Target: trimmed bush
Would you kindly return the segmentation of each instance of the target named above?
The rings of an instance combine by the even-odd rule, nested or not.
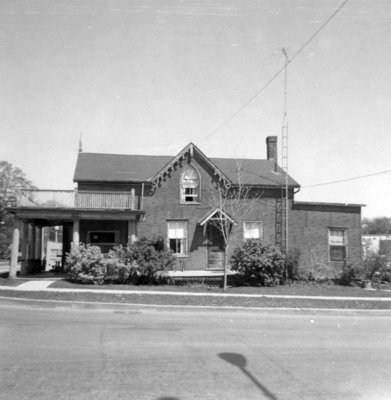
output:
[[[335,283],[339,285],[346,286],[357,286],[359,281],[361,281],[363,274],[362,267],[361,269],[357,266],[353,264],[347,263],[345,261],[342,271],[339,276],[335,279]]]
[[[234,251],[231,257],[231,269],[238,272],[243,284],[253,286],[271,286],[281,284],[284,278],[285,263],[284,258],[280,252],[273,246],[265,243],[259,240],[249,239],[237,247]]]
[[[70,280],[77,282],[84,283],[103,284],[105,280],[104,256],[99,247],[81,244],[77,247],[73,247],[66,257],[66,263],[65,270]]]
[[[170,251],[164,249],[164,241],[160,238],[155,238],[151,240],[143,238],[131,245],[125,247],[119,246],[110,251],[106,254],[102,254],[100,247],[81,244],[78,247],[74,248],[67,254],[65,270],[70,280],[81,283],[102,284],[108,282],[112,283],[131,284],[156,284],[168,281],[166,271],[172,267],[175,261],[174,257]]]

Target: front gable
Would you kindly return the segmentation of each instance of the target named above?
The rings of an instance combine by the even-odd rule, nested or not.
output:
[[[175,157],[148,182],[150,190],[146,192],[146,201],[145,206],[151,205],[160,209],[159,213],[168,217],[175,216],[181,217],[195,212],[193,206],[200,209],[203,215],[210,206],[213,193],[218,185],[224,185],[229,187],[231,183],[224,175],[221,171],[217,171],[202,157],[194,149],[192,154],[190,146],[186,146],[186,148]]]
[[[232,182],[210,159],[203,154],[199,148],[192,143],[190,143],[174,157],[149,180],[152,184],[153,191],[154,190],[163,183],[166,179],[172,175],[172,172],[185,165],[191,165],[192,160],[196,159],[202,168],[210,174],[214,181],[222,184],[227,187],[231,186]]]

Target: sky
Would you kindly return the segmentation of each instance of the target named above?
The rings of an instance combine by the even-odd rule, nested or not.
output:
[[[290,60],[287,71],[288,162],[289,174],[303,186],[294,199],[301,201],[365,204],[363,217],[391,216],[391,135],[389,131],[391,124],[391,2],[386,0],[290,0],[47,0],[1,0],[0,9],[0,158],[22,169],[39,189],[71,189],[81,135],[84,152],[126,154],[175,155],[191,141],[209,157],[266,158],[266,136],[278,136],[280,145],[284,108],[284,47]]]

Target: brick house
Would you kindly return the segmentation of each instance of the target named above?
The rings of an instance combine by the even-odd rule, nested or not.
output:
[[[284,173],[277,164],[277,137],[271,136],[266,139],[267,159],[247,159],[209,158],[194,144],[190,143],[175,156],[121,155],[86,153],[80,151],[74,176],[75,191],[53,191],[31,190],[23,191],[16,205],[8,209],[15,215],[16,227],[13,241],[18,242],[20,226],[22,230],[22,273],[34,272],[40,268],[41,250],[40,240],[42,226],[63,226],[63,260],[72,243],[76,244],[80,242],[100,246],[103,252],[118,244],[125,245],[143,236],[150,237],[160,235],[176,256],[177,262],[175,269],[182,271],[222,271],[224,243],[221,233],[212,222],[217,217],[227,219],[236,231],[231,244],[231,249],[246,238],[261,238],[283,249],[285,241],[284,229],[285,207]],[[352,262],[361,262],[361,205],[298,202],[293,199],[301,186],[289,176],[288,181],[289,249],[300,249],[302,262],[312,262],[309,258],[314,256],[326,264],[340,268],[345,260]],[[243,218],[237,219],[213,201],[220,188],[229,188],[229,192],[235,192],[239,186],[247,189],[247,198],[250,205]]]

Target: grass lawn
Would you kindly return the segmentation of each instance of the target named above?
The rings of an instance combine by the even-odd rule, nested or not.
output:
[[[154,305],[210,307],[279,308],[285,308],[301,310],[306,309],[333,309],[356,310],[391,310],[391,301],[382,301],[378,297],[370,301],[363,299],[348,300],[322,299],[278,298],[255,297],[257,298],[245,297],[240,297],[202,296],[198,296],[159,294],[151,294],[135,293],[131,291],[128,293],[108,294],[104,293],[92,293],[84,291],[72,293],[63,293],[43,291],[39,292],[22,291],[0,290],[0,296],[16,298],[45,300],[66,301],[72,303],[83,302],[142,305]]]
[[[0,274],[0,286],[17,286],[24,282],[25,282],[29,281],[27,279],[23,279],[15,278],[17,279],[7,278],[7,275],[9,274]]]
[[[379,290],[367,290],[357,287],[351,287],[331,285],[307,284],[291,284],[272,287],[229,287],[227,293],[267,295],[311,296],[349,297],[391,297],[391,291]],[[130,292],[135,291],[183,292],[210,293],[224,293],[223,289],[215,285],[196,283],[177,285],[142,285],[144,286],[110,284],[102,285],[92,285],[78,284],[65,280],[58,280],[49,287],[54,288],[68,288],[84,290],[92,289],[101,290],[125,290]]]
[[[249,297],[217,296],[224,293],[221,287],[216,284],[196,283],[176,285],[139,286],[129,285],[87,285],[77,284],[64,280],[57,280],[49,288],[66,288],[80,290],[72,293],[41,291],[37,292],[27,291],[17,291],[4,289],[0,290],[0,296],[16,298],[50,300],[74,302],[91,302],[182,306],[235,307],[283,308],[304,309],[317,308],[321,309],[376,310],[391,310],[391,302],[383,298],[391,298],[391,291],[381,290],[367,290],[357,287],[350,287],[327,285],[305,284],[293,284],[274,287],[229,287],[227,294],[294,296],[314,296],[319,298],[304,299],[300,298],[258,297]],[[42,279],[42,276],[30,279],[9,279],[0,277],[0,286],[16,286],[33,279]],[[176,292],[175,296],[168,294],[157,294],[142,293],[145,291],[154,292]],[[126,292],[110,293],[99,293],[102,290],[120,290]],[[185,292],[197,293],[197,296],[180,295]],[[98,294],[89,292],[90,289],[98,290]],[[345,297],[355,297],[351,300],[342,299]],[[46,277],[47,280],[55,277]],[[330,297],[325,299],[320,297]]]

